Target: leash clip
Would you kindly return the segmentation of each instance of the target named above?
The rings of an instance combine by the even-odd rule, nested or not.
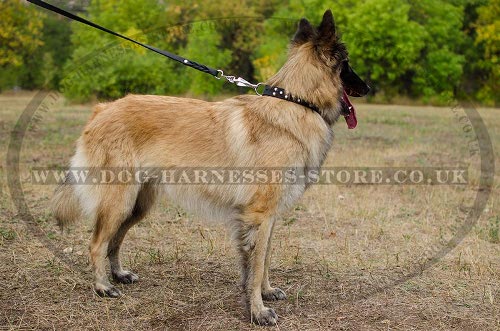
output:
[[[246,87],[254,89],[255,93],[260,96],[262,95],[258,90],[261,85],[263,85],[263,83],[261,83],[253,84],[244,79],[243,78],[229,75],[224,75],[223,71],[221,70],[216,70],[219,74],[214,78],[219,79],[224,78],[229,82],[241,87]]]

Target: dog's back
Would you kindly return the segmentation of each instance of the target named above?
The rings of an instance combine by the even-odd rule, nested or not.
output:
[[[331,141],[324,141],[325,131],[328,136],[329,129],[311,113],[298,114],[293,103],[289,109],[279,107],[285,102],[249,96],[236,97],[222,102],[212,103],[194,99],[171,97],[130,95],[117,101],[97,105],[77,144],[77,149],[71,163],[71,168],[77,170],[87,169],[94,172],[98,169],[191,168],[262,168],[295,166],[305,168],[319,167]],[[219,210],[223,205],[227,209],[247,203],[255,191],[255,187],[251,185],[230,187],[218,185],[195,186],[183,185],[166,186],[165,189],[170,198],[189,209],[199,210],[197,201],[204,201],[202,211],[207,212],[207,198]],[[67,224],[79,216],[80,208],[89,216],[96,216],[100,198],[105,195],[109,185],[75,185],[69,175],[65,185],[60,186],[54,199],[54,213],[61,224]],[[68,198],[74,196],[79,199],[73,200]],[[63,203],[67,197],[69,203]],[[74,194],[69,194],[73,188]]]

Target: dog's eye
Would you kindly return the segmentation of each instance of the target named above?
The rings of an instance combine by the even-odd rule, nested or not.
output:
[[[348,68],[348,60],[344,60],[340,61],[336,66],[335,69],[340,72],[347,69],[345,68]]]
[[[332,70],[336,72],[340,72],[343,69],[344,65],[344,61],[338,61],[333,65]]]

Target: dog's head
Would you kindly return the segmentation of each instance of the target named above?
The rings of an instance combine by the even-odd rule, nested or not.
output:
[[[296,54],[300,53],[303,58],[305,50],[310,53],[309,62],[313,61],[313,68],[319,70],[309,69],[313,73],[309,75],[314,80],[315,90],[310,90],[311,96],[316,94],[315,98],[320,104],[320,106],[340,108],[340,114],[345,115],[349,128],[354,128],[357,122],[354,107],[349,100],[348,96],[359,97],[365,96],[369,92],[370,88],[355,72],[349,64],[349,59],[348,52],[345,45],[341,42],[337,34],[333,16],[331,11],[327,10],[324,15],[322,21],[318,27],[313,27],[307,19],[301,19],[299,23],[298,29],[292,41],[291,48],[291,52]],[[333,114],[323,114],[323,117],[331,119]]]

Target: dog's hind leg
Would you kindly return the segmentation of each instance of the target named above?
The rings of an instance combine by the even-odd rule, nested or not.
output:
[[[96,212],[96,221],[92,239],[90,245],[90,258],[94,273],[94,288],[97,294],[101,296],[117,297],[121,295],[120,291],[110,283],[106,274],[105,261],[107,256],[109,244],[112,239],[117,233],[122,225],[130,216],[134,206],[137,196],[137,188],[130,185],[112,185],[102,187],[100,193],[101,199]]]
[[[127,231],[145,217],[155,200],[156,196],[156,188],[150,183],[145,183],[139,192],[133,209],[130,215],[121,225],[109,243],[108,248],[108,256],[110,263],[112,277],[116,281],[125,284],[129,284],[136,281],[140,278],[130,271],[123,269],[119,258],[120,248]]]
[[[269,236],[266,253],[263,278],[262,285],[262,296],[263,300],[269,301],[282,300],[286,299],[286,295],[284,291],[279,288],[275,288],[271,287],[269,279],[269,270],[271,258],[271,248],[272,234],[274,227],[274,222],[271,231],[271,235]]]

